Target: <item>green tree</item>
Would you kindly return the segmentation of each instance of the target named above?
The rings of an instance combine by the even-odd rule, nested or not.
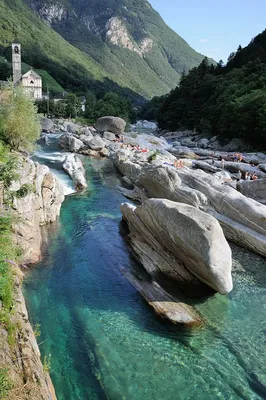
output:
[[[36,106],[30,98],[25,93],[21,86],[14,88],[11,83],[8,87],[0,92],[0,139],[12,148],[16,150],[31,150],[40,133],[40,124]]]

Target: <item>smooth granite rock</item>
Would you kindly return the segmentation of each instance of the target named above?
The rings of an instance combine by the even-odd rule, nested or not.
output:
[[[121,271],[131,283],[160,317],[169,321],[174,324],[186,327],[187,328],[198,328],[203,325],[203,321],[195,309],[183,301],[171,296],[156,282],[148,280],[144,280],[143,278],[136,275],[125,269]]]
[[[144,244],[152,249],[144,255],[151,256],[152,252],[158,253],[158,257],[164,257],[166,252],[169,256],[167,260],[171,267],[168,269],[165,262],[163,269],[160,263],[157,263],[157,256],[149,259],[159,270],[169,277],[174,269],[179,275],[182,267],[184,276],[189,272],[189,281],[191,274],[202,282],[219,292],[223,294],[229,293],[233,288],[231,272],[232,261],[230,248],[225,238],[221,227],[216,219],[194,207],[182,203],[178,203],[163,199],[150,199],[145,201],[141,206],[135,207],[127,203],[121,206],[122,215],[128,223],[132,242],[143,243],[142,248],[142,253],[144,248]],[[150,267],[148,267],[148,272],[151,272]],[[134,248],[135,252],[137,248],[135,244]]]
[[[125,130],[126,126],[126,121],[118,117],[108,116],[104,117],[102,117],[98,119],[96,125],[96,129],[101,132],[105,132],[106,131],[111,132],[117,135],[123,134]]]
[[[246,181],[248,180],[244,181],[244,180],[237,183],[237,190],[238,190],[244,195],[248,197],[256,200],[264,204],[266,203],[266,179],[257,179],[259,180]]]
[[[148,164],[138,162],[136,158],[120,151],[113,156],[115,164],[122,174],[128,177],[134,185],[143,188],[149,197],[163,198],[192,205],[212,215],[219,220],[228,239],[243,247],[255,252],[266,257],[266,207],[260,203],[243,195],[234,188],[227,185],[212,175],[200,170],[194,170],[186,167],[178,169],[170,165],[162,165],[157,167]]]
[[[18,191],[24,184],[31,185],[29,192],[23,197],[15,197],[12,206],[14,213],[17,217],[13,226],[15,242],[21,249],[23,254],[21,261],[23,263],[34,263],[40,260],[42,238],[40,227],[55,221],[59,215],[62,203],[64,199],[63,188],[58,180],[50,171],[48,167],[34,162],[27,158],[20,156],[18,169],[19,179],[11,184],[10,191]]]
[[[66,156],[66,157],[62,167],[65,172],[72,178],[76,190],[82,190],[86,188],[88,186],[87,183],[85,175],[85,170],[81,161],[76,154],[70,154]]]

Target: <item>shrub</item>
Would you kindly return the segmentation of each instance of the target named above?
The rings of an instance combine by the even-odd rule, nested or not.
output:
[[[0,398],[3,399],[7,398],[11,389],[13,388],[13,384],[9,376],[7,367],[3,369],[0,369]]]
[[[0,96],[0,139],[10,146],[11,149],[20,150],[31,150],[40,133],[40,124],[37,109],[33,102],[25,93],[21,86],[15,87],[11,84],[8,87],[1,91]]]

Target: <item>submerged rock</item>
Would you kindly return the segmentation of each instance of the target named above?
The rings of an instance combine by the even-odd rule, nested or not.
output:
[[[144,298],[148,303],[160,317],[169,321],[175,324],[182,325],[188,328],[194,328],[202,326],[203,322],[201,318],[195,309],[181,300],[176,299],[171,296],[157,283],[153,281],[149,281],[139,277],[132,273],[123,269],[122,272],[130,282],[138,291]]]
[[[137,208],[129,204],[122,204],[121,209],[124,219],[129,223],[130,236],[134,249],[141,257],[144,266],[148,272],[154,274],[158,270],[170,278],[185,281],[193,285],[193,276],[215,290],[223,294],[229,293],[233,288],[231,272],[232,261],[230,248],[225,238],[221,227],[215,218],[191,206],[162,199],[149,199]]]

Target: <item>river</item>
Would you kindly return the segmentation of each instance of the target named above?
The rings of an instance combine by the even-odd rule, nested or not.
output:
[[[137,268],[124,237],[121,222],[120,203],[126,201],[116,188],[121,179],[109,160],[88,159],[85,164],[90,189],[81,194],[70,194],[64,202],[59,221],[44,230],[45,244],[42,261],[27,273],[24,283],[25,296],[32,325],[40,324],[41,335],[38,339],[43,358],[51,359],[51,375],[56,391],[58,400],[98,400],[102,399],[119,400],[172,400],[261,399],[266,398],[266,355],[265,351],[266,335],[266,263],[262,258],[232,245],[234,270],[234,291],[228,296],[216,295],[195,303],[196,308],[205,320],[205,326],[202,330],[192,333],[181,332],[160,320],[121,273],[120,268]],[[74,190],[68,178],[59,171],[61,154],[51,148],[36,152],[36,158],[51,167],[64,182],[69,194]]]

